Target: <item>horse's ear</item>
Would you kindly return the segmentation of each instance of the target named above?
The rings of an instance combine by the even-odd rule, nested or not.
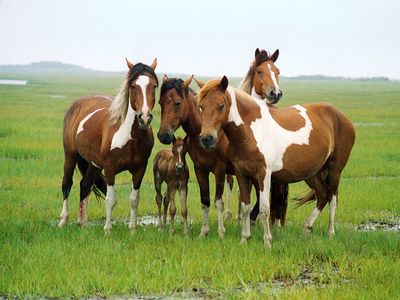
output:
[[[154,70],[156,69],[157,65],[157,58],[155,58],[152,63],[150,67]]]
[[[200,88],[202,88],[205,84],[205,83],[195,78],[194,79],[195,81]]]
[[[257,56],[260,52],[259,48],[256,48],[255,53],[255,59]]]
[[[191,83],[194,76],[194,74],[192,74],[188,79],[184,81],[184,87],[187,89]]]
[[[219,84],[220,89],[223,91],[225,91],[227,88],[229,84],[228,78],[225,76],[224,75]]]
[[[274,62],[278,59],[279,53],[279,49],[277,49],[272,55],[270,59]]]
[[[165,74],[164,73],[163,79],[163,83],[167,81],[169,79],[167,75]]]
[[[132,69],[134,66],[134,64],[133,64],[125,57],[126,62],[129,69]]]

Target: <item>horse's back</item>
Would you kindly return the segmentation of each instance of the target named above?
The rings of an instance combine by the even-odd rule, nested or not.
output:
[[[173,154],[171,149],[162,149],[157,152],[157,153],[154,159],[153,166],[153,171],[155,175],[157,171],[163,179],[167,179],[168,167],[168,166],[173,157]]]

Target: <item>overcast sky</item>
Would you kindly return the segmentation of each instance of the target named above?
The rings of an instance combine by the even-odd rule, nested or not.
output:
[[[305,0],[299,1],[265,0],[219,1],[215,0],[185,1],[147,1],[31,0],[0,0],[0,64],[23,64],[45,60],[54,60],[75,64],[94,69],[116,71],[125,69],[124,57],[150,64],[154,57],[158,58],[158,72],[183,73],[217,76],[225,74],[231,76],[243,76],[247,70],[257,47],[271,51],[280,48],[280,54],[277,64],[284,76],[307,74],[320,74],[356,77],[373,76],[385,76],[400,80],[400,0],[362,0]]]

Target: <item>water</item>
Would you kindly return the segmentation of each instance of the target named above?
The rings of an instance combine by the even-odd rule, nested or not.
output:
[[[4,79],[0,79],[0,85],[27,85],[28,81],[26,80],[18,80]]]

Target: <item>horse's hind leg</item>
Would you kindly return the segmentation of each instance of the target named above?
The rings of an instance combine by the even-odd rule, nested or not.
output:
[[[334,224],[335,214],[337,206],[338,200],[338,189],[341,173],[341,169],[337,167],[334,161],[330,161],[328,167],[329,168],[329,172],[327,178],[327,183],[331,192],[330,207],[330,214],[328,230],[328,236],[331,237],[335,234]]]
[[[58,227],[62,227],[67,224],[69,215],[68,206],[68,199],[73,182],[73,175],[74,171],[77,161],[77,156],[73,154],[67,154],[65,151],[64,170],[64,174],[62,182],[63,205],[63,207],[60,216],[60,221],[58,225]]]
[[[287,195],[288,195],[288,184],[283,184],[272,182],[271,189],[271,218],[270,216],[271,224],[280,227],[285,225],[286,218],[286,214],[288,203]]]
[[[80,183],[80,205],[78,222],[82,228],[83,227],[87,224],[88,219],[87,215],[87,211],[88,197],[91,191],[92,187],[95,182],[95,181],[99,176],[101,172],[101,170],[89,164],[87,169]]]
[[[160,228],[164,228],[165,226],[166,225],[162,223],[161,218],[162,194],[161,192],[162,180],[158,171],[154,171],[154,184],[156,192],[156,202],[158,209],[158,216],[156,226]]]
[[[305,224],[305,228],[307,232],[311,232],[314,223],[322,210],[325,206],[330,200],[330,196],[331,194],[329,188],[322,177],[320,173],[316,173],[318,174],[305,181],[315,192],[317,200],[316,206],[307,220]]]

